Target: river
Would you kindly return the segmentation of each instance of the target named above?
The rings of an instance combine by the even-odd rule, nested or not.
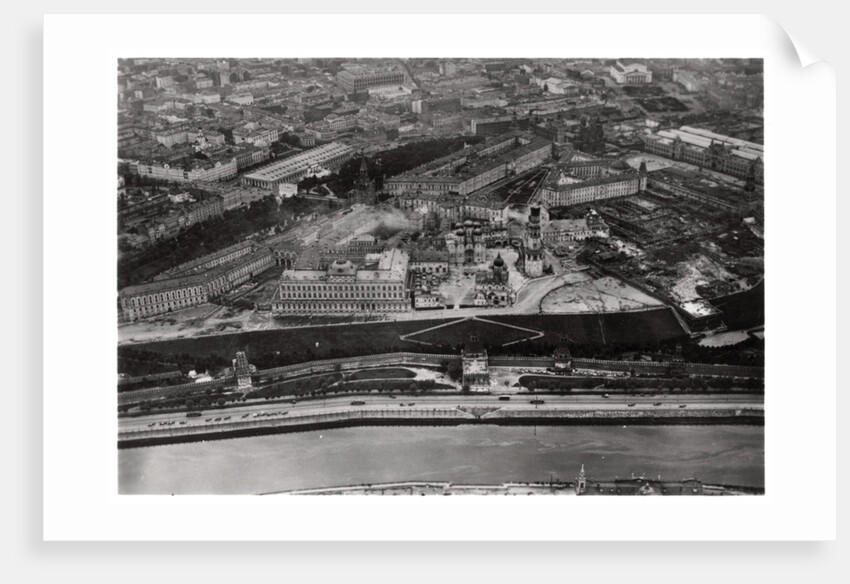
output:
[[[119,492],[123,494],[250,494],[285,490],[409,480],[448,481],[467,484],[497,484],[508,481],[573,481],[583,463],[590,479],[627,478],[633,473],[670,480],[693,477],[705,482],[764,488],[764,428],[753,426],[508,426],[467,426],[445,427],[361,427],[118,450]]]

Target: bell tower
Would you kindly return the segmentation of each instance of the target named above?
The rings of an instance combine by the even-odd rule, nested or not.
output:
[[[540,207],[536,206],[530,208],[530,213],[526,230],[525,239],[524,270],[527,276],[532,277],[540,277],[543,273],[543,254],[541,237],[540,214]]]
[[[576,480],[575,486],[575,490],[577,495],[583,494],[586,490],[586,478],[584,466],[582,463],[581,469],[579,475]]]

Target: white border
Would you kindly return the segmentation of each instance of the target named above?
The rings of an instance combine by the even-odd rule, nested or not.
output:
[[[131,16],[49,16],[45,17],[44,124],[45,212],[44,528],[44,539],[193,540],[197,539],[386,540],[828,539],[835,536],[835,368],[803,367],[802,363],[835,363],[834,344],[800,342],[815,336],[834,339],[835,274],[835,226],[821,215],[835,206],[835,88],[831,69],[820,63],[801,71],[791,44],[780,28],[763,17],[686,16],[464,15],[386,16],[382,15],[260,16],[135,15]],[[758,498],[682,499],[574,498],[453,498],[118,497],[114,410],[115,300],[114,288],[115,63],[118,56],[305,57],[334,56],[458,56],[563,57],[762,57],[766,59],[766,183],[767,361],[766,496]],[[798,266],[820,271],[816,287],[802,285]],[[799,311],[799,297],[819,299]],[[64,389],[70,378],[76,379],[73,393]]]

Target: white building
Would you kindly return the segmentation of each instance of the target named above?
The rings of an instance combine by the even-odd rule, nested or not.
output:
[[[609,71],[613,79],[619,84],[642,84],[651,83],[652,79],[652,72],[647,69],[646,65],[639,63],[632,63],[625,65],[618,61],[615,64],[609,67]]]
[[[298,191],[297,184],[291,183],[281,183],[278,188],[278,192],[280,197],[285,198],[290,198],[296,195]]]
[[[349,146],[333,142],[303,152],[299,154],[280,160],[247,174],[242,177],[242,184],[272,190],[282,183],[296,183],[310,174],[310,169],[318,165],[329,168],[337,168],[351,158],[353,151]]]

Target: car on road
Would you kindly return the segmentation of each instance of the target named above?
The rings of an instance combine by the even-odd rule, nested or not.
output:
[[[679,408],[686,408],[687,406],[687,404],[683,404],[679,405]]]
[[[652,405],[657,406],[661,406],[662,404],[662,402],[656,402]]]
[[[248,417],[251,415],[248,413],[244,414],[242,417],[243,419]]]
[[[199,417],[202,415],[201,412],[195,411],[191,412],[189,412],[185,415],[188,417]]]
[[[206,418],[205,422],[209,422],[213,420],[212,419],[210,416],[210,418]]]
[[[350,405],[356,406],[365,405],[365,401],[359,400],[353,400]]]
[[[630,403],[629,402],[628,407],[633,407],[637,404],[635,403]]]
[[[510,396],[501,396],[497,399],[500,401],[508,401],[510,400]]]
[[[605,393],[601,396],[604,398],[608,398],[610,397],[608,393]]]
[[[529,402],[532,404],[538,405],[539,404],[544,404],[545,402],[544,400],[540,399],[534,399]]]

